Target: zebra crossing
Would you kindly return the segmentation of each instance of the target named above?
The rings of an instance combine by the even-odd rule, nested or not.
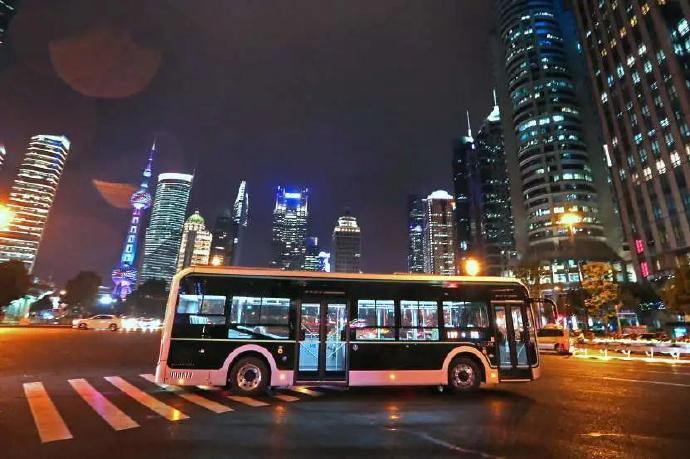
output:
[[[161,418],[171,422],[185,421],[191,417],[187,408],[179,408],[175,406],[185,406],[185,402],[215,414],[223,414],[240,411],[246,408],[259,408],[281,403],[292,403],[323,395],[329,390],[325,388],[290,387],[275,391],[260,397],[253,397],[234,395],[215,387],[201,386],[189,388],[156,383],[153,374],[142,374],[137,377],[106,376],[101,378],[117,390],[113,393],[97,390],[96,378],[87,379],[79,378],[66,380],[76,397],[82,399],[95,415],[101,418],[113,431],[123,431],[142,427],[139,420],[124,411],[113,399],[122,396],[135,402]],[[43,383],[38,381],[23,383],[24,395],[31,413],[38,438],[42,444],[75,438],[69,426],[72,420],[61,414]],[[163,401],[155,395],[163,393],[167,397],[179,398],[182,404]]]

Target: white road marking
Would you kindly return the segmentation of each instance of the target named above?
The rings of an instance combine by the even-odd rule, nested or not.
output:
[[[479,451],[464,448],[434,437],[425,432],[411,431],[411,430],[392,428],[388,428],[389,431],[397,431],[413,435],[420,438],[453,451],[466,454],[476,455],[488,459],[501,459],[502,457]]]
[[[141,374],[140,376],[145,379],[170,392],[174,393],[178,396],[190,402],[205,408],[216,413],[222,413],[232,411],[234,410],[227,406],[208,399],[197,394],[185,392],[181,387],[156,383],[154,375],[150,374]]]
[[[283,401],[288,402],[293,402],[298,401],[301,399],[300,398],[285,394],[274,393],[276,394],[272,394],[272,396]]]
[[[608,377],[603,377],[602,379],[618,381],[633,382],[663,385],[681,387],[690,387],[690,384],[686,384],[666,382],[662,381],[642,380],[622,378]]]
[[[70,379],[68,381],[75,390],[91,407],[98,414],[116,431],[139,427],[139,424],[123,412],[99,392],[89,383],[84,379]]]
[[[287,389],[291,391],[310,396],[315,397],[323,395],[323,393],[301,386],[295,386],[293,387],[288,387]]]
[[[74,438],[45,389],[41,382],[23,383],[24,391],[31,410],[38,433],[42,443]]]
[[[178,421],[190,417],[175,408],[164,403],[155,398],[118,376],[111,376],[103,378],[105,379],[125,393],[146,407],[169,420],[170,421]]]
[[[228,398],[232,400],[249,406],[256,407],[269,406],[269,404],[249,397],[244,396],[224,395]]]

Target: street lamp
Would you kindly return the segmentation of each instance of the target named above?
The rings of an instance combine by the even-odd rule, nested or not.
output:
[[[481,269],[481,265],[479,261],[473,258],[468,258],[464,260],[463,267],[464,274],[472,277],[476,276],[480,273]]]
[[[4,205],[0,205],[0,231],[5,231],[9,229],[9,226],[15,216],[15,213]]]
[[[574,226],[582,222],[582,218],[579,214],[573,213],[564,213],[560,218],[559,223],[568,227],[569,232],[569,236],[574,237]]]

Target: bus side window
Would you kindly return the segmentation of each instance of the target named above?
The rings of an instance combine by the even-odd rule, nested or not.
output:
[[[444,332],[447,339],[464,339],[466,338],[475,339],[486,338],[480,330],[489,327],[489,323],[487,303],[481,302],[443,301]]]
[[[438,306],[436,301],[418,301],[400,300],[401,326],[399,330],[399,339],[402,341],[439,341],[438,318]]]
[[[353,332],[353,339],[358,340],[395,340],[395,304],[393,300],[383,300],[363,299],[357,301],[357,312],[356,319],[351,320],[350,327]]]

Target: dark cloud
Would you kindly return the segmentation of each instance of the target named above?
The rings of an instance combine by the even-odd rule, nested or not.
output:
[[[405,195],[451,187],[451,139],[464,131],[464,109],[469,108],[476,120],[490,111],[491,83],[487,39],[488,2],[473,0],[301,0],[297,1],[209,0],[193,2],[179,0],[96,2],[89,0],[24,1],[10,32],[13,45],[9,61],[0,71],[0,140],[8,146],[8,164],[1,177],[7,187],[31,133],[65,133],[74,144],[41,250],[37,270],[63,280],[83,268],[94,268],[105,276],[118,260],[129,212],[109,206],[92,185],[93,179],[117,183],[137,183],[154,135],[159,139],[154,173],[174,170],[195,172],[192,203],[211,223],[220,209],[231,204],[240,181],[246,178],[250,195],[250,226],[246,262],[265,266],[270,258],[270,230],[273,190],[277,184],[296,184],[311,187],[311,232],[329,243],[331,229],[346,206],[359,218],[364,234],[363,266],[370,271],[399,271],[405,269],[406,246]],[[88,91],[76,91],[54,72],[49,57],[49,44],[89,37],[92,30],[117,30],[112,46],[156,51],[161,61],[149,83],[135,85],[135,95],[111,100],[88,97],[123,80],[101,71],[117,59],[99,59],[99,69],[87,69]],[[128,66],[137,60],[124,53],[118,58]],[[142,66],[143,76],[152,74]]]

